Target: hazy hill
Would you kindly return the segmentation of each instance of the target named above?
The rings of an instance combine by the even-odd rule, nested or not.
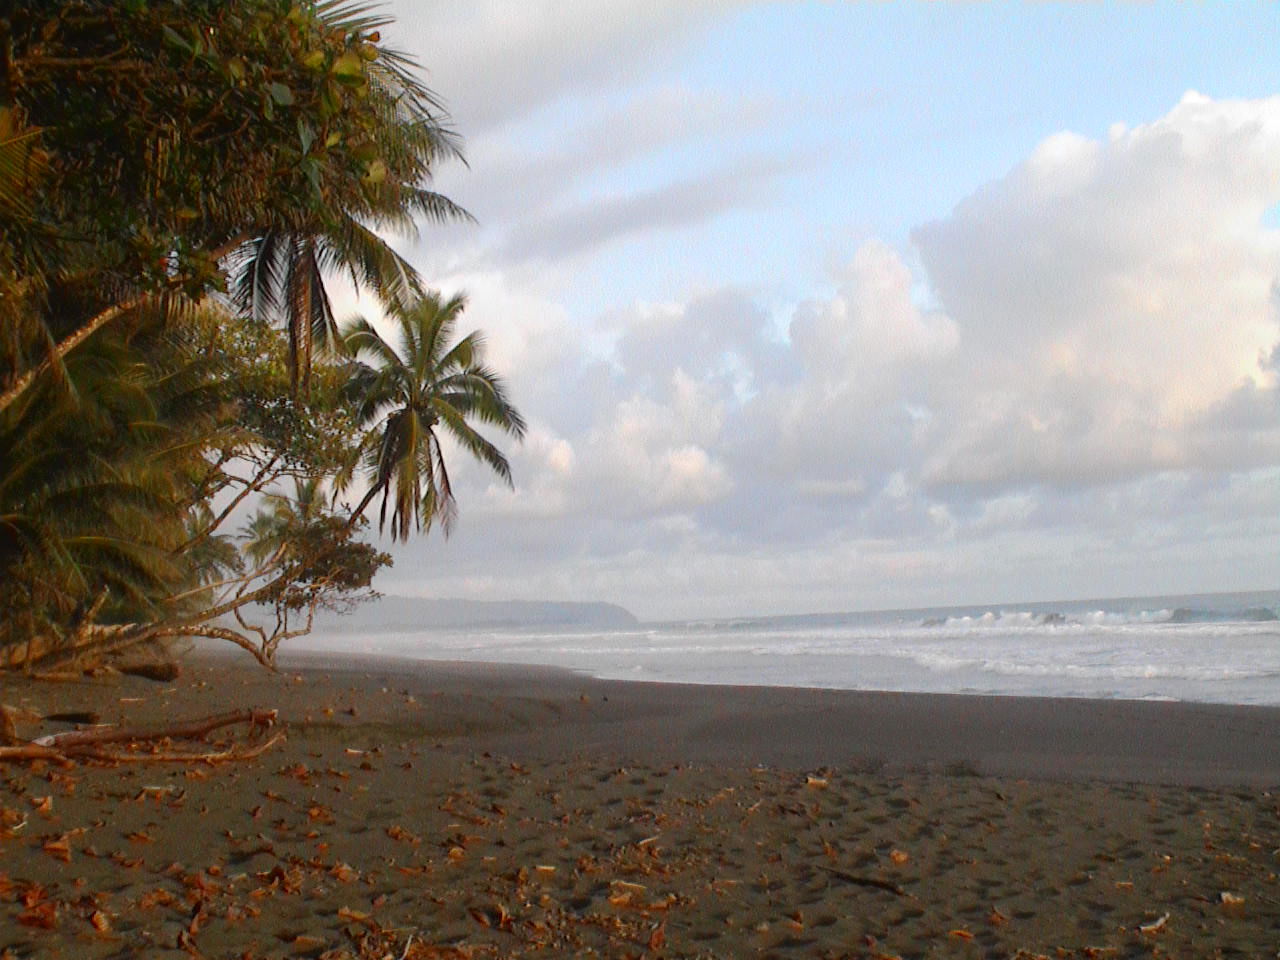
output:
[[[318,612],[314,628],[318,632],[404,632],[420,630],[559,627],[612,628],[633,626],[638,622],[636,617],[623,607],[603,602],[585,603],[534,601],[477,601],[457,599],[430,599],[387,595],[374,602],[362,605],[349,615]]]

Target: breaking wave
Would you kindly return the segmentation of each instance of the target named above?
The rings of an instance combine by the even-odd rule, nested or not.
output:
[[[1203,609],[1183,607],[1126,612],[1098,610],[1068,612],[1015,610],[989,610],[979,614],[923,618],[920,626],[959,629],[988,627],[1009,628],[1053,627],[1074,625],[1093,626],[1113,626],[1159,624],[1163,623],[1188,624],[1263,623],[1280,622],[1280,616],[1275,609],[1264,606],[1253,606],[1235,610]]]

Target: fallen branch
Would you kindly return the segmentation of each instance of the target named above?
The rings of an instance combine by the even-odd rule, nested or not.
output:
[[[220,763],[246,760],[256,758],[286,738],[281,731],[266,741],[253,747],[241,750],[233,748],[223,751],[203,753],[119,753],[107,751],[77,750],[74,755],[78,757],[114,763],[123,762],[146,763],[186,763],[215,765]]]
[[[277,711],[271,710],[250,709],[230,712],[203,719],[153,729],[121,728],[101,728],[71,731],[43,736],[31,742],[36,745],[48,747],[63,751],[83,745],[95,745],[111,743],[147,741],[163,739],[198,739],[215,729],[237,723],[251,723],[254,729],[268,728],[276,723]]]
[[[277,720],[277,710],[248,709],[230,712],[206,718],[150,729],[104,727],[46,735],[31,741],[0,747],[0,761],[51,760],[68,766],[74,757],[112,762],[160,762],[215,763],[254,758],[267,750],[284,738],[282,732],[264,742],[248,748],[202,753],[120,753],[98,749],[107,744],[125,743],[134,744],[175,739],[198,740],[214,730],[237,723],[250,723],[251,736],[272,727]]]
[[[18,745],[6,746],[0,746],[0,761],[17,761],[46,759],[66,765],[70,765],[70,761],[61,751],[30,743]]]

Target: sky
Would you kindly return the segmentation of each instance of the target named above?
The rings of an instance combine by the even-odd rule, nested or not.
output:
[[[467,163],[441,167],[433,185],[475,214],[477,224],[432,225],[393,243],[441,290],[470,297],[462,329],[479,328],[530,429],[522,444],[510,444],[513,490],[453,452],[458,526],[400,546],[376,585],[382,592],[436,597],[613,601],[650,620],[1275,588],[1280,577],[1280,16],[1269,3],[807,3],[394,0],[384,40],[417,56],[466,142]]]

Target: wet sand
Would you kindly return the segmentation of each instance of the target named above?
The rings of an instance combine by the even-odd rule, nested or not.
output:
[[[1280,934],[1280,710],[1183,704],[998,698],[616,683],[549,669],[292,656],[275,676],[239,659],[203,656],[170,685],[119,677],[62,684],[0,677],[0,701],[36,714],[95,709],[104,723],[155,724],[249,706],[278,708],[288,740],[256,759],[223,765],[7,766],[0,773],[0,957],[206,956],[211,957],[1002,957],[1277,956]],[[33,721],[19,731],[26,737],[67,727]]]

